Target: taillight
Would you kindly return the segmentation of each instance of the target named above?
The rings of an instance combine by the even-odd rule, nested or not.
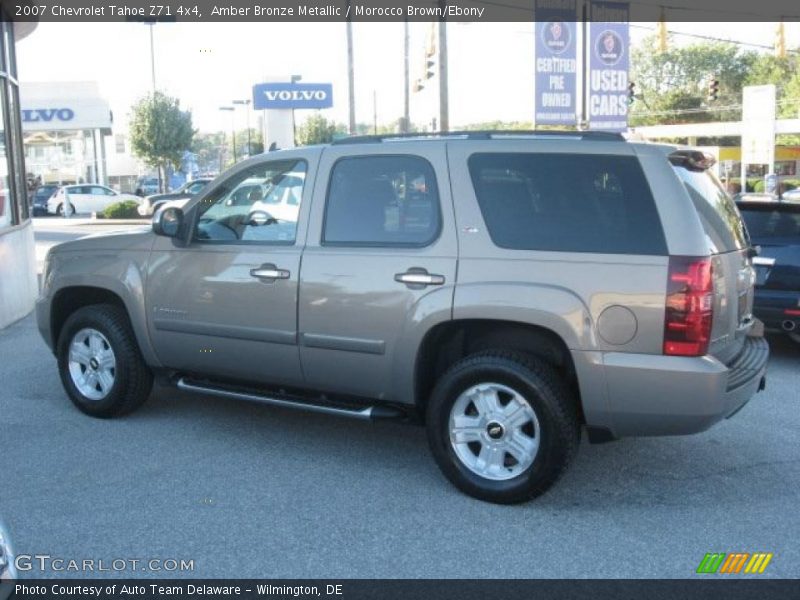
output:
[[[663,351],[666,355],[689,356],[702,356],[707,353],[711,334],[713,314],[714,296],[711,259],[703,258],[675,256],[670,258],[666,303]]]

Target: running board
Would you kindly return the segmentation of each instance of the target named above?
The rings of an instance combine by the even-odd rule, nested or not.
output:
[[[401,410],[387,406],[370,406],[362,408],[351,408],[321,405],[288,398],[280,398],[258,394],[230,390],[213,386],[187,382],[185,378],[181,377],[176,384],[179,389],[187,391],[262,403],[270,405],[293,409],[364,420],[397,419],[407,416]]]

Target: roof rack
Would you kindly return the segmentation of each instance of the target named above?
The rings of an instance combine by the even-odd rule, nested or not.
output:
[[[490,140],[499,137],[522,137],[567,138],[591,141],[625,141],[624,137],[619,133],[600,131],[543,130],[471,130],[467,131],[433,132],[399,133],[351,136],[338,139],[331,142],[332,145],[364,144],[390,141],[444,139]]]

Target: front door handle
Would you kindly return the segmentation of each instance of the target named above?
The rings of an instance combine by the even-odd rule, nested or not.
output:
[[[278,279],[289,279],[290,275],[290,271],[276,267],[274,264],[269,263],[250,270],[249,272],[251,276],[264,281],[274,281]]]
[[[405,284],[412,289],[420,289],[430,285],[443,285],[445,282],[445,277],[442,275],[428,273],[427,270],[419,268],[412,268],[403,273],[399,273],[394,276],[394,281]]]

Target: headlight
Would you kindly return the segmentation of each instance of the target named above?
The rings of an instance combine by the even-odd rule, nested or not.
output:
[[[6,581],[18,578],[14,561],[14,556],[9,534],[2,522],[0,520],[0,581]]]

